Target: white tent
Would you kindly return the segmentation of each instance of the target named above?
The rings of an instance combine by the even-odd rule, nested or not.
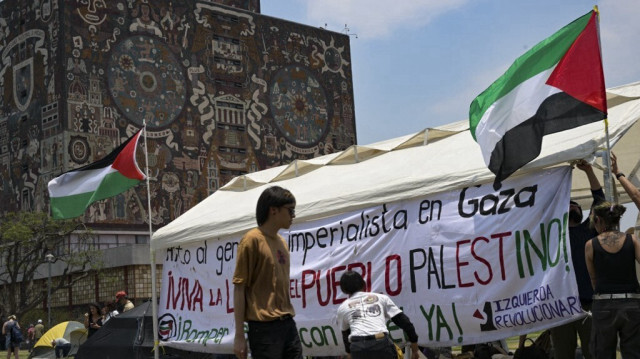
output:
[[[255,206],[260,193],[269,186],[278,185],[291,190],[297,201],[295,222],[300,223],[357,209],[436,193],[493,181],[494,177],[484,164],[479,148],[469,133],[467,121],[423,130],[418,133],[363,146],[353,146],[341,152],[253,173],[238,177],[172,222],[156,232],[151,241],[152,250],[228,236],[238,236],[255,226]],[[609,112],[609,132],[612,145],[620,141],[618,153],[621,170],[630,171],[627,175],[638,185],[638,164],[640,153],[637,149],[640,129],[636,123],[640,116],[640,82],[608,90]],[[543,168],[564,164],[573,160],[591,157],[605,146],[604,124],[600,122],[544,137],[541,155],[514,175],[519,175]],[[575,176],[572,197],[585,199],[590,197],[588,186],[580,176]],[[631,127],[636,135],[620,140]]]

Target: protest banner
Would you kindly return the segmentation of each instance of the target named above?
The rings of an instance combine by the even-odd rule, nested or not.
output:
[[[290,296],[296,311],[295,317],[305,355],[326,356],[344,354],[341,334],[335,319],[336,308],[347,298],[339,289],[339,277],[347,270],[360,271],[371,291],[387,294],[414,322],[421,346],[446,346],[490,341],[535,331],[575,320],[585,315],[580,307],[568,239],[568,205],[570,197],[571,171],[570,167],[558,167],[507,180],[499,192],[486,184],[399,202],[387,203],[311,222],[295,223],[289,231],[280,232],[288,243],[291,254]],[[233,285],[232,281],[239,238],[212,239],[192,246],[166,248],[159,311],[159,336],[164,345],[187,350],[232,354],[234,331]],[[396,341],[404,340],[402,331],[389,321],[390,336]]]

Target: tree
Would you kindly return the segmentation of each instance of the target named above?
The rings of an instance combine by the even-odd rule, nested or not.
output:
[[[65,264],[63,274],[52,279],[51,291],[52,295],[58,290],[71,287],[78,281],[88,276],[91,270],[100,269],[102,264],[100,252],[93,248],[91,231],[81,223],[75,220],[54,220],[45,213],[23,212],[9,213],[0,219],[0,312],[4,317],[15,313],[19,318],[26,312],[42,304],[47,297],[47,286],[35,286],[33,280],[36,275],[46,273],[47,254],[53,254],[56,262],[60,261]],[[74,276],[67,276],[73,272]]]

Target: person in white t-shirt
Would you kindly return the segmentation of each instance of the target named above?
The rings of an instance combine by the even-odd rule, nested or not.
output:
[[[71,349],[71,345],[69,341],[64,338],[57,338],[51,341],[51,345],[54,347],[55,353],[56,358],[61,358],[66,357],[68,356]]]
[[[112,318],[118,315],[119,313],[115,308],[117,307],[116,306],[114,302],[105,302],[101,310],[102,318],[103,316],[102,322],[104,326],[111,318]]]
[[[346,352],[351,354],[351,359],[397,359],[397,354],[395,346],[390,337],[386,325],[387,320],[391,319],[396,325],[404,330],[411,344],[412,359],[419,359],[418,338],[414,327],[409,319],[393,302],[389,297],[383,294],[364,292],[365,282],[359,273],[352,271],[347,271],[340,277],[340,289],[350,297],[339,306],[337,313],[337,320],[341,331]]]

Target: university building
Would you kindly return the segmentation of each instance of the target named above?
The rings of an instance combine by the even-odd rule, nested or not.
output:
[[[57,292],[50,304],[55,308],[72,308],[92,302],[113,300],[116,292],[124,289],[135,302],[151,297],[148,224],[150,216],[154,230],[170,222],[234,178],[243,174],[342,150],[356,142],[349,36],[321,28],[299,24],[260,14],[260,0],[203,0],[199,1],[143,0],[3,0],[0,5],[0,215],[15,211],[49,211],[47,184],[54,177],[102,158],[146,124],[151,208],[147,208],[147,187],[142,184],[113,198],[94,203],[81,218],[96,234],[95,246],[103,251],[106,269],[101,276],[90,276],[69,290]],[[145,168],[145,142],[141,138],[137,155],[140,166]],[[37,285],[46,286],[47,268],[44,264]],[[53,277],[61,275],[63,266],[59,263],[53,265]]]

